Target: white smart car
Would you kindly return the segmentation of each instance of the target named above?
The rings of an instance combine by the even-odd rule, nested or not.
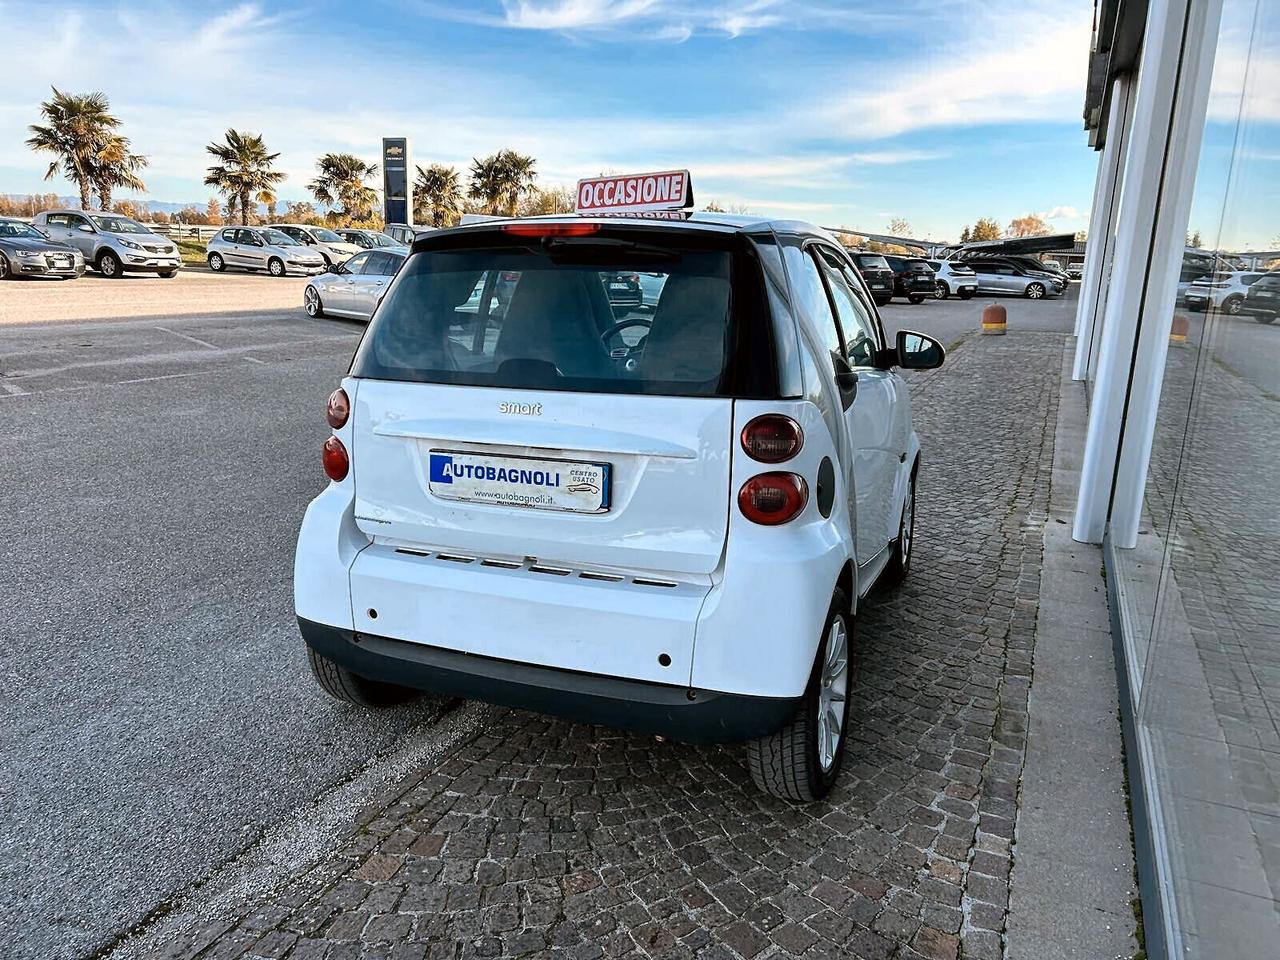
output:
[[[875,584],[900,581],[911,565],[919,446],[902,369],[940,366],[944,349],[928,336],[904,332],[887,341],[869,292],[843,246],[823,230],[803,223],[699,212],[678,220],[562,216],[487,222],[423,235],[390,286],[328,407],[322,463],[331,483],[307,508],[296,549],[294,605],[316,679],[335,698],[371,706],[392,702],[419,688],[700,742],[748,741],[751,773],[762,789],[796,801],[821,797],[836,779],[848,736],[852,631],[860,601]],[[661,278],[653,310],[617,315],[604,283],[619,271]]]

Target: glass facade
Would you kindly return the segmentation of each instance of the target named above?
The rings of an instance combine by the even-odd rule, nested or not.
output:
[[[1160,884],[1164,917],[1145,920],[1162,923],[1168,956],[1206,958],[1278,956],[1280,940],[1280,319],[1280,0],[1223,0],[1201,148],[1195,163],[1195,183],[1149,463],[1137,547],[1107,546],[1113,610],[1120,624],[1145,797],[1139,797],[1151,830],[1154,867],[1142,882]]]

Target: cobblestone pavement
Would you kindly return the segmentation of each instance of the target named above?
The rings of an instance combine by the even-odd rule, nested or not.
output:
[[[1001,338],[971,337],[939,372],[914,377],[913,393],[923,445],[916,566],[901,590],[865,604],[857,622],[854,732],[844,773],[826,802],[798,807],[761,795],[748,780],[741,748],[694,748],[506,710],[493,710],[491,724],[437,767],[418,771],[361,816],[348,841],[331,856],[232,916],[200,924],[158,955],[223,960],[244,956],[319,960],[505,956],[624,957],[1001,958],[1027,721],[1027,699],[1063,340],[1061,335],[1025,333]]]

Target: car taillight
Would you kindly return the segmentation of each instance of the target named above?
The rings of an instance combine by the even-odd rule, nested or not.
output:
[[[330,427],[337,430],[346,424],[350,414],[350,401],[344,389],[340,388],[332,392],[327,400],[326,418]]]
[[[504,224],[499,228],[504,232],[518,236],[529,237],[571,237],[592,235],[600,231],[600,224],[587,222],[580,223],[570,222],[559,222],[547,223],[530,222]]]
[[[799,514],[807,504],[808,486],[803,477],[790,472],[771,472],[753,477],[744,483],[738,494],[739,509],[748,520],[763,525],[778,525],[788,522]]]
[[[787,460],[799,453],[803,445],[803,433],[799,424],[789,417],[781,414],[764,414],[753,419],[743,428],[740,440],[744,451],[754,460],[766,463],[779,463]]]
[[[324,443],[322,449],[322,462],[325,473],[332,481],[342,481],[348,474],[350,465],[347,451],[342,441],[335,436],[331,436]]]

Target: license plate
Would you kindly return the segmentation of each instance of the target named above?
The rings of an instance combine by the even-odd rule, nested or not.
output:
[[[887,284],[881,283],[876,283],[872,285],[874,289],[887,289]]]
[[[608,511],[610,503],[610,464],[504,456],[489,456],[449,450],[429,450],[428,455],[429,492],[443,499],[579,513],[602,513]]]
[[[625,283],[611,283],[610,288],[614,290],[628,290],[629,286]]]

